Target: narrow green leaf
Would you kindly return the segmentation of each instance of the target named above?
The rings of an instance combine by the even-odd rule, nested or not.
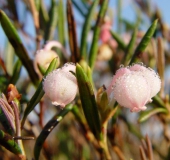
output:
[[[132,31],[136,28],[136,24],[129,21],[123,18],[121,18],[121,21],[123,25],[124,23],[126,30],[127,31]]]
[[[75,105],[71,111],[74,115],[77,120],[80,124],[84,124],[81,126],[84,127],[87,123],[87,122],[84,116],[82,116],[82,114],[81,109],[77,106]]]
[[[137,30],[135,29],[132,36],[130,41],[128,45],[127,46],[125,55],[124,59],[124,63],[122,64],[128,64],[128,62],[132,56],[134,47],[136,40]]]
[[[90,50],[89,57],[89,65],[91,68],[92,69],[93,69],[96,59],[98,48],[98,41],[100,33],[100,29],[102,24],[103,19],[105,15],[105,13],[107,9],[108,4],[108,0],[104,0],[103,2],[102,0],[102,4],[100,9],[99,14],[97,18],[96,24],[94,28],[94,31],[92,43]]]
[[[136,49],[132,58],[130,62],[130,65],[134,62],[136,58],[140,56],[140,55],[145,49],[150,41],[150,40],[152,37],[156,29],[158,20],[155,20],[152,24],[147,31],[139,44]]]
[[[42,75],[44,75],[46,71],[46,69],[42,66],[41,66],[38,64],[37,63],[38,68]]]
[[[117,25],[118,33],[122,32],[121,31],[121,15],[122,11],[121,13],[122,7],[122,0],[117,0],[117,16],[118,24],[117,22],[118,27]]]
[[[151,102],[159,107],[166,108],[164,103],[161,98],[157,95],[152,98],[153,102]]]
[[[1,130],[0,131],[0,145],[2,145],[4,147],[8,150],[17,155],[21,155],[22,154],[22,150],[21,149],[18,145],[13,138],[13,137],[6,133]]]
[[[126,45],[119,35],[112,31],[111,32],[112,37],[116,40],[119,46],[122,50],[125,50],[126,49]]]
[[[58,11],[58,16],[59,14],[58,21],[58,31],[59,41],[64,47],[65,45],[65,18],[63,2],[62,0],[59,0]]]
[[[99,139],[99,135],[101,130],[101,126],[100,122],[99,115],[96,102],[95,97],[92,86],[90,82],[90,81],[80,65],[78,63],[76,66],[76,75],[79,88],[79,92],[82,105],[83,110],[88,124],[91,130],[95,136]]]
[[[64,117],[67,113],[68,113],[73,109],[73,105],[69,104],[70,105],[67,105],[64,109],[59,112],[61,113],[56,114],[45,126],[38,137],[35,144],[34,149],[34,154],[35,160],[38,160],[39,158],[40,152],[42,148],[44,142],[48,136],[52,131]]]
[[[81,54],[81,58],[86,59],[87,57],[87,49],[86,51],[87,46],[87,42],[88,32],[89,34],[91,24],[92,18],[94,14],[95,9],[97,6],[99,2],[99,0],[95,0],[91,6],[85,20],[82,31],[81,38],[81,44],[80,48]]]
[[[17,82],[19,78],[22,65],[21,61],[19,60],[18,59],[14,66],[13,71],[12,77],[10,78],[10,82],[9,83],[13,84],[17,84],[15,83]]]
[[[52,3],[49,14],[50,18],[47,24],[46,32],[45,33],[44,37],[45,43],[47,40],[51,40],[55,38],[53,38],[54,36],[54,32],[56,28],[57,22],[57,15],[58,17],[57,10],[56,1],[54,0],[52,0]]]
[[[44,4],[44,1],[40,0],[40,4],[39,8],[40,6],[39,10],[39,14],[40,28],[42,31],[46,29],[47,23],[49,20],[49,16],[46,8]]]
[[[82,59],[79,63],[81,67],[82,67],[84,71],[87,75],[88,79],[89,79],[91,84],[92,84],[93,87],[94,85],[94,84],[92,76],[92,71],[90,67],[88,65],[86,61]]]
[[[140,115],[140,116],[138,120],[140,122],[144,122],[145,121],[152,116],[158,113],[163,113],[167,114],[168,112],[166,108],[155,108],[148,111],[144,112]]]
[[[35,5],[38,12],[40,9],[40,5],[41,1],[40,3],[41,0],[35,0]]]
[[[0,11],[0,21],[3,29],[11,44],[15,50],[16,55],[17,55],[28,72],[30,77],[32,81],[35,85],[38,83],[38,76],[35,71],[33,67],[33,65],[31,59],[30,59],[26,50],[23,44],[22,43],[20,38],[17,32],[17,31],[5,13],[1,10]]]
[[[35,107],[40,101],[44,94],[43,87],[43,78],[39,85],[35,93],[29,102],[26,109],[24,113],[24,116],[22,120],[21,126],[22,128],[28,115]],[[56,69],[58,65],[58,59],[56,58],[54,58],[52,62],[51,61],[50,65],[47,70],[45,74],[46,77],[51,71],[52,71]]]

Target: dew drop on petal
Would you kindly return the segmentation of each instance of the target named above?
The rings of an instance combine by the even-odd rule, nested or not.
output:
[[[140,66],[144,66],[143,62],[138,62],[137,64],[142,65]]]
[[[123,68],[124,66],[122,63],[119,67],[119,68]]]

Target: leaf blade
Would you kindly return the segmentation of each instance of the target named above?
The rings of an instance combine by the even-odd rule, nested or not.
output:
[[[18,145],[13,138],[13,137],[6,133],[1,130],[0,131],[0,144],[8,150],[17,155],[21,155],[22,154],[22,150],[21,149]]]
[[[80,65],[78,63],[76,66],[76,75],[79,89],[80,97],[82,103],[82,107],[88,124],[91,130],[95,136],[97,136],[98,139],[100,136],[99,137],[101,130],[101,125],[99,115],[95,98],[92,86],[90,82],[90,81]]]
[[[145,49],[150,41],[150,40],[152,37],[156,29],[158,20],[155,20],[151,25],[147,31],[139,44],[136,49],[134,53],[130,62],[130,66],[135,60],[137,56],[138,57]]]
[[[95,0],[92,5],[91,8],[90,8],[84,23],[81,35],[81,44],[80,48],[81,54],[81,58],[82,58],[86,59],[87,57],[87,51],[86,49],[87,45],[86,47],[87,41],[88,33],[90,30],[90,22],[91,22],[94,11],[97,6],[99,2],[99,0]]]
[[[104,18],[106,10],[107,10],[108,2],[108,0],[104,0],[102,3],[99,13],[96,23],[94,30],[94,33],[92,43],[90,50],[89,57],[89,65],[91,69],[93,69],[95,62],[97,54],[98,46],[98,41],[100,33],[100,30],[103,18]]]
[[[64,116],[72,110],[73,106],[73,105],[70,104],[68,105],[62,110],[61,111],[61,112],[53,117],[45,126],[38,137],[35,144],[34,149],[34,156],[36,160],[38,160],[40,153],[42,147],[44,142],[53,129],[54,129],[63,118]]]
[[[145,121],[152,116],[158,113],[168,113],[168,112],[166,108],[155,108],[153,109],[152,109],[143,113],[139,118],[138,121],[140,122],[144,122]]]
[[[28,72],[29,75],[31,79],[35,85],[38,83],[38,76],[35,71],[33,67],[33,65],[31,59],[30,59],[26,50],[17,32],[17,31],[5,13],[1,9],[0,12],[0,19],[1,25],[8,39],[15,50],[16,55],[17,55]]]

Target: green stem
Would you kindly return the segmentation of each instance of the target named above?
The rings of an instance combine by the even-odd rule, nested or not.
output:
[[[104,152],[106,160],[111,160],[112,159],[110,154],[109,151],[107,143],[107,128],[108,122],[107,120],[104,124],[103,122],[102,128],[102,132],[101,141],[100,139],[99,143]]]

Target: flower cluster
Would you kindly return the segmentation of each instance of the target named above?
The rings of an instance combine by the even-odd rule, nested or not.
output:
[[[135,64],[135,65],[127,67],[123,67],[123,66],[118,70],[113,78],[111,83],[107,90],[107,92],[110,102],[113,101],[113,98],[122,106],[129,108],[132,112],[136,112],[147,109],[145,105],[153,100],[150,99],[155,96],[159,91],[160,89],[161,83],[160,79],[158,75],[153,69],[149,68],[147,68],[141,64]]]
[[[62,108],[64,108],[66,104],[70,103],[75,97],[77,92],[77,81],[75,76],[70,72],[74,72],[75,73],[76,66],[74,64],[70,63],[66,63],[63,67],[55,70],[49,74],[47,76],[44,80],[43,84],[43,88],[46,94],[51,100],[53,105],[59,106]]]

